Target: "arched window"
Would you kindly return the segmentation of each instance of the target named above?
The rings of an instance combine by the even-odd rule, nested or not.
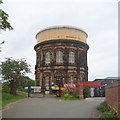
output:
[[[50,59],[51,55],[50,57],[50,52],[47,52],[45,55],[45,63],[48,64],[50,63],[50,61],[51,57]]]
[[[49,86],[49,79],[48,75],[45,79],[45,84],[48,88]]]
[[[74,77],[72,76],[70,76],[70,84],[74,84]]]
[[[75,53],[71,51],[69,53],[69,63],[75,63]]]
[[[62,51],[57,51],[56,54],[56,63],[63,63],[63,55]]]

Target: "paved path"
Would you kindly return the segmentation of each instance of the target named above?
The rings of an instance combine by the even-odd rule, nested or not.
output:
[[[99,113],[96,109],[96,106],[100,104],[104,99],[105,98],[92,98],[84,100],[82,100],[66,101],[60,100],[54,96],[48,96],[44,98],[30,98],[22,100],[16,103],[11,105],[10,108],[3,111],[3,118],[97,118],[99,117]]]

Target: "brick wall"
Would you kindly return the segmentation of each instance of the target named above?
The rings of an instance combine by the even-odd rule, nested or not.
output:
[[[105,89],[106,95],[106,101],[110,106],[111,108],[117,112],[120,117],[120,81],[117,82],[113,82],[115,83],[109,84],[108,87],[107,85]]]
[[[83,92],[83,85],[81,84],[77,84],[77,88],[76,86],[78,93],[79,100],[80,99],[84,99]]]

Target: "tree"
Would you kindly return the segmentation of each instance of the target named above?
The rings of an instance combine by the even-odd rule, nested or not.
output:
[[[84,98],[86,98],[90,97],[90,86],[85,86],[83,90],[83,92]]]
[[[8,19],[9,15],[7,13],[0,9],[0,32],[1,30],[1,29],[5,31],[6,29],[13,30],[13,28],[9,22],[8,23]],[[0,41],[0,46],[3,44],[4,44],[5,41],[1,41],[3,42]],[[2,0],[0,0],[0,4],[3,3]],[[1,49],[1,46],[0,48]],[[1,53],[1,50],[0,51]]]
[[[30,64],[29,66],[26,62],[26,60],[22,59],[15,60],[12,58],[6,58],[4,62],[1,62],[0,66],[1,72],[3,79],[4,80],[5,80],[9,81],[10,93],[10,94],[15,95],[16,95],[17,86],[18,87],[19,87],[23,81],[24,82],[26,79],[25,74],[30,72]]]
[[[9,15],[5,12],[2,10],[0,10],[0,29],[5,30],[7,29],[12,30],[13,28],[8,21],[8,19]],[[0,0],[0,4],[3,3],[2,0]]]

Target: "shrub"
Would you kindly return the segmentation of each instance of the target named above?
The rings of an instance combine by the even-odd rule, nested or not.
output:
[[[108,111],[106,112],[105,112],[99,117],[103,119],[113,118],[117,118],[116,115],[117,114],[113,111]]]
[[[100,110],[102,113],[100,117],[100,118],[104,120],[108,120],[108,118],[111,119],[112,117],[112,120],[114,119],[117,120],[117,116],[116,112],[115,112],[112,110],[110,108],[107,104],[106,102],[102,102],[101,104],[97,106],[97,110]]]
[[[18,90],[24,92],[28,92],[28,90],[21,87],[19,87]]]
[[[101,110],[99,111],[104,112],[106,111],[106,112],[110,110],[110,109],[106,102],[102,102],[101,104],[97,106],[97,110]]]
[[[79,96],[78,95],[77,89],[73,89],[71,92],[71,96],[72,95],[75,97]]]
[[[90,97],[90,86],[85,86],[83,90],[83,92],[84,98],[86,98]]]
[[[70,91],[63,90],[62,93],[61,99],[66,100],[74,100],[78,99],[77,96],[77,91],[78,90],[74,89]]]
[[[61,96],[61,99],[66,100],[77,100],[77,98],[72,95],[66,94],[63,96]]]

